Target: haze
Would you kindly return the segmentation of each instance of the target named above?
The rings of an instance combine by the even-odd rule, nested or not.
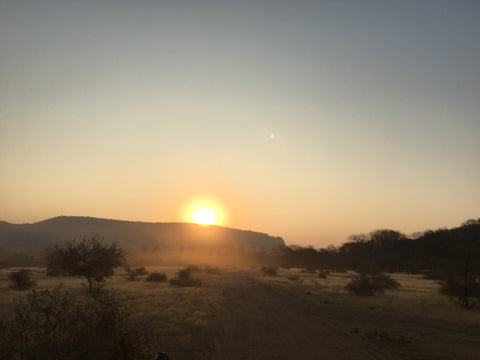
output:
[[[287,244],[323,246],[344,242],[349,235],[387,227],[407,233],[444,226],[457,226],[466,219],[479,217],[480,211],[480,21],[479,1],[134,1],[0,1],[0,220],[16,223],[34,222],[62,214],[157,222],[187,221],[184,211],[201,198],[222,208],[222,225],[265,232],[284,238]]]

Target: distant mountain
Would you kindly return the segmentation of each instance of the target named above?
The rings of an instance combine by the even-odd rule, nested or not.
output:
[[[46,247],[87,236],[95,235],[108,241],[115,241],[124,248],[143,249],[184,249],[218,247],[236,247],[262,249],[272,249],[286,245],[281,237],[273,237],[267,234],[212,225],[207,226],[188,223],[155,223],[124,221],[87,217],[61,216],[31,224],[11,224],[0,220],[0,257],[6,256],[17,253],[40,254]]]

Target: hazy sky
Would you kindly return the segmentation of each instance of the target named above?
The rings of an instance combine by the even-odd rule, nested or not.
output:
[[[319,1],[204,1],[0,0],[0,220],[16,223],[34,222],[58,215],[79,215],[130,220],[170,222],[187,220],[185,212],[193,202],[207,199],[223,210],[222,225],[255,230],[282,237],[290,244],[322,246],[342,243],[349,235],[387,227],[407,233],[444,226],[451,227],[480,214],[480,1],[437,0]]]

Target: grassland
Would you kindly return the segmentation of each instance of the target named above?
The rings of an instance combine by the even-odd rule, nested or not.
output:
[[[401,287],[374,297],[360,297],[349,294],[344,288],[352,273],[330,273],[325,280],[314,274],[302,273],[297,269],[280,269],[278,276],[265,276],[257,268],[245,269],[222,269],[221,274],[194,273],[204,284],[199,287],[177,287],[164,283],[148,282],[142,277],[135,281],[127,280],[123,271],[118,271],[116,275],[107,281],[106,288],[115,292],[130,305],[132,317],[140,323],[147,337],[147,351],[153,355],[161,350],[167,352],[171,359],[320,359],[477,359],[480,352],[480,312],[462,310],[437,291],[438,285],[432,280],[409,274],[392,274],[393,278],[400,282]],[[86,296],[82,278],[48,277],[42,268],[32,268],[39,288],[50,288],[61,284],[79,296]],[[10,269],[2,269],[0,273],[0,315],[4,320],[12,317],[13,297],[22,297],[25,293],[9,289],[7,279]],[[179,267],[147,267],[147,272],[165,272],[170,279],[174,276]]]

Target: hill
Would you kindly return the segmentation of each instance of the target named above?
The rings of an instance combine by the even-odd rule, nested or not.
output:
[[[206,226],[189,223],[156,223],[125,221],[86,217],[59,216],[54,218],[31,224],[11,224],[0,220],[0,258],[17,253],[32,255],[41,253],[45,248],[54,244],[81,238],[94,234],[108,241],[116,241],[122,247],[134,249],[170,249],[174,250],[225,247],[264,249],[272,249],[286,245],[281,237],[273,237],[264,233],[236,229],[212,225]]]

